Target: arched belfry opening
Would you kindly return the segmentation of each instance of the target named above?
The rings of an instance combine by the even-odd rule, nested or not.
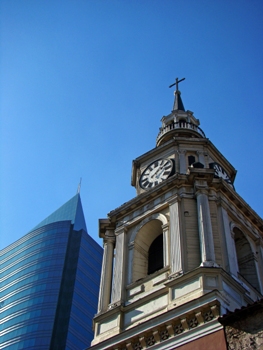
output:
[[[237,228],[234,228],[234,236],[236,251],[238,266],[239,272],[242,278],[243,277],[247,281],[255,288],[259,290],[259,285],[256,266],[255,256],[252,250],[249,242],[245,235],[244,235],[242,231]]]
[[[163,254],[163,234],[161,234],[153,241],[149,249],[148,256],[148,275],[153,273],[163,268],[164,267]]]
[[[164,267],[163,248],[163,231],[162,227],[163,223],[157,219],[153,219],[144,224],[139,230],[136,235],[134,242],[133,266],[132,281],[134,282],[140,279],[144,278],[148,275]]]

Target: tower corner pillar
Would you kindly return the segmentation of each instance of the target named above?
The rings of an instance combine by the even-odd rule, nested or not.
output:
[[[200,245],[201,257],[202,261],[201,262],[201,266],[217,266],[215,262],[215,257],[213,236],[209,204],[208,195],[208,186],[206,180],[196,179],[194,184],[195,188],[195,193],[197,201],[198,226],[199,231]]]
[[[171,199],[169,203],[170,211],[170,257],[171,275],[179,275],[183,273],[183,261],[182,257],[183,249],[181,233],[180,207],[180,203],[181,199],[179,195],[177,195]]]
[[[112,294],[112,301],[110,301],[114,304],[118,304],[121,303],[123,298],[124,278],[124,274],[126,270],[125,267],[126,252],[125,248],[126,236],[127,227],[123,226],[115,230],[116,240],[115,259],[113,275]]]
[[[103,312],[101,311],[106,311],[110,302],[111,293],[112,277],[112,273],[113,261],[114,251],[115,239],[114,230],[106,230],[103,243],[104,243],[104,249],[102,265],[100,285],[99,295],[98,308],[98,313]]]
[[[179,154],[179,162],[180,172],[181,174],[185,174],[187,170],[186,159],[186,150],[185,150],[179,149],[181,150],[177,150],[178,156]]]

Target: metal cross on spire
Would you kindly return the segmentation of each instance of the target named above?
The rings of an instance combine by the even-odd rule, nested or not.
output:
[[[184,78],[183,78],[180,80],[179,81],[177,77],[176,79],[176,82],[170,85],[169,88],[170,88],[175,85],[176,85],[176,91],[180,90],[178,88],[179,83],[183,81],[184,80],[186,79]]]

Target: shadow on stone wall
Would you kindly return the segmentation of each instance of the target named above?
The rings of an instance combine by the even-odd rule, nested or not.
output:
[[[263,349],[263,298],[261,300],[253,304],[234,311],[235,312],[229,312],[225,315],[219,318],[219,322],[224,326],[225,335],[227,344],[229,350],[254,349]]]

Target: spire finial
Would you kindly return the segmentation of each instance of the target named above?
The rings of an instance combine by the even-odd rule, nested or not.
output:
[[[185,111],[184,107],[180,94],[181,94],[178,88],[180,82],[181,82],[186,79],[184,78],[178,80],[178,78],[177,77],[175,83],[172,84],[168,87],[170,88],[175,85],[176,85],[176,89],[174,93],[174,100],[173,111],[178,110],[180,110]]]
[[[80,182],[79,182],[77,190],[77,194],[81,193],[80,192],[81,186],[82,178],[80,178]]]
[[[168,87],[170,88],[175,85],[176,85],[176,92],[178,92],[179,91],[178,87],[179,83],[183,81],[184,80],[186,79],[184,78],[183,78],[180,80],[179,81],[177,77],[175,83],[172,84]]]

